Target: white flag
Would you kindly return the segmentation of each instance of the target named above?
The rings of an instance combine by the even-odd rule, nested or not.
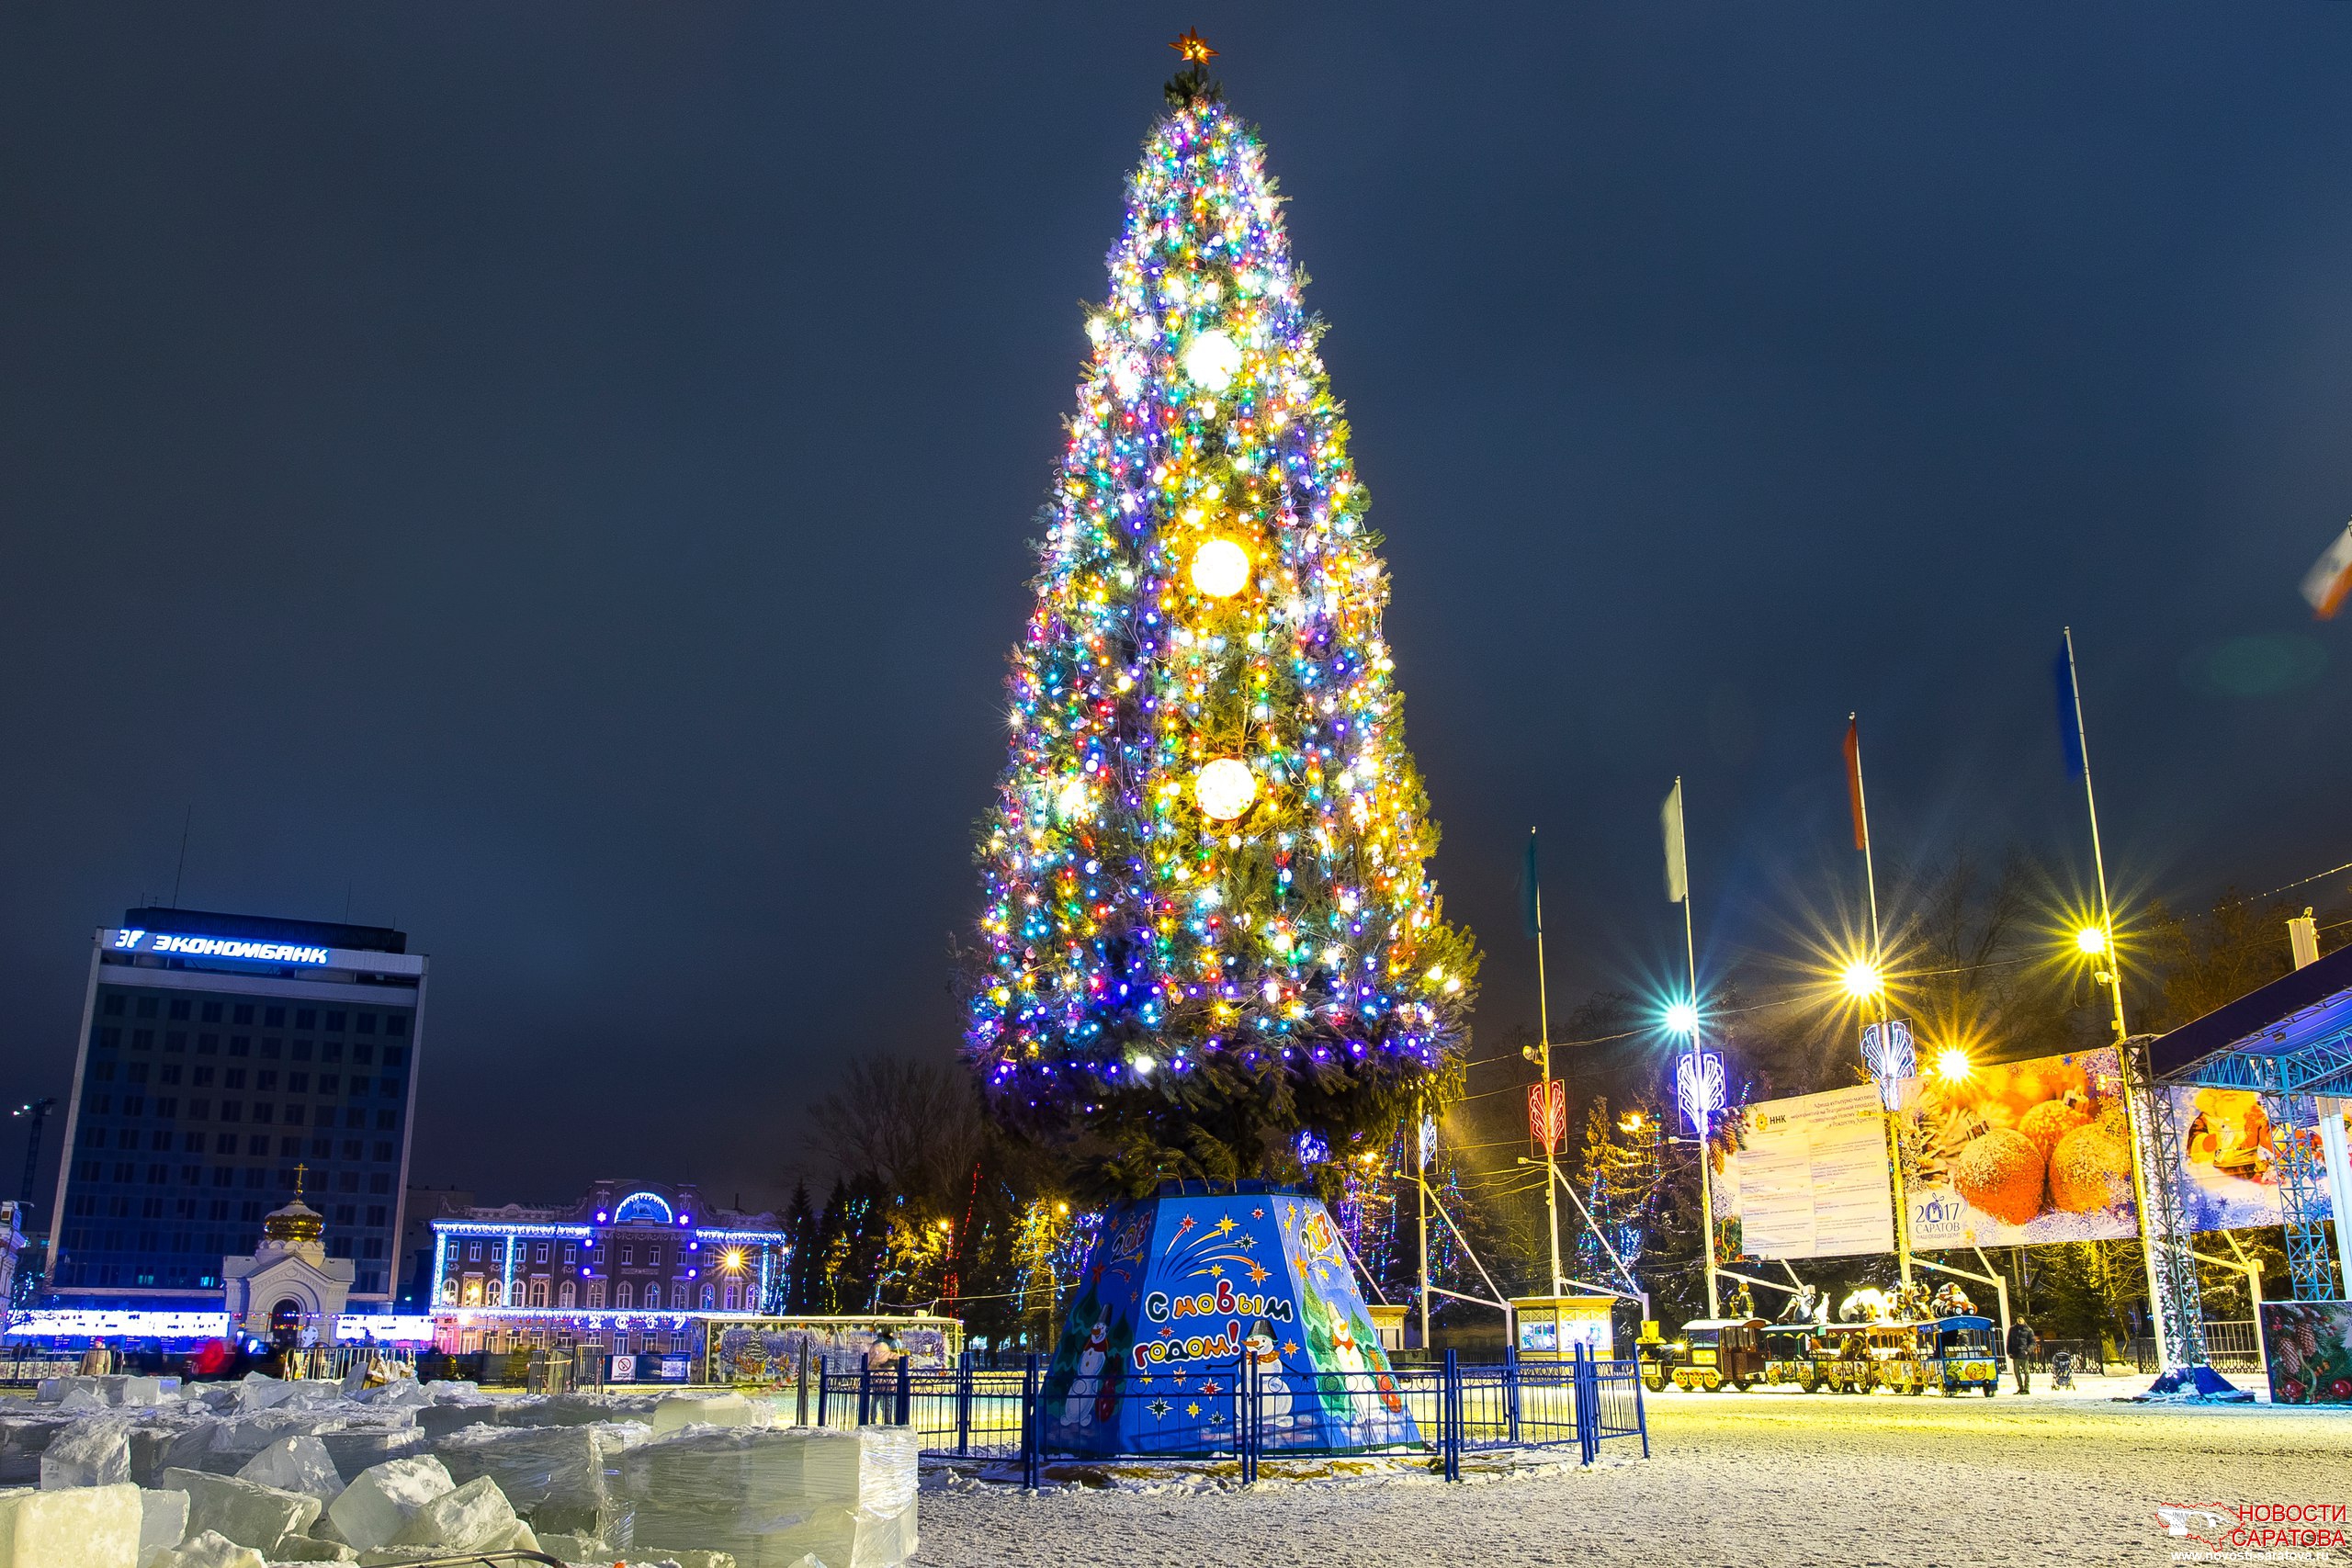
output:
[[[1661,814],[1666,860],[1666,884],[1670,904],[1681,902],[1689,897],[1689,889],[1684,829],[1681,781],[1678,778],[1663,806]]]
[[[2301,592],[2312,606],[2317,619],[2332,619],[2352,586],[2352,524],[2347,525],[2304,577]]]

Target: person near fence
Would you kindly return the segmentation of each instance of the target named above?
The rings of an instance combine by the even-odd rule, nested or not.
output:
[[[2038,1336],[2027,1318],[2019,1317],[2013,1324],[2008,1334],[2006,1347],[2015,1374],[2018,1393],[2030,1393],[2030,1361],[2039,1344]]]

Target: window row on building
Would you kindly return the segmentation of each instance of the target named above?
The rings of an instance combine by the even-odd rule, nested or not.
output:
[[[198,1219],[199,1206],[206,1208],[206,1217],[215,1221],[227,1220],[232,1200],[212,1200],[207,1204],[197,1199],[133,1198],[123,1195],[106,1199],[79,1193],[69,1202],[70,1218],[76,1220],[97,1217],[131,1218],[135,1208],[139,1219],[190,1221]],[[390,1205],[381,1204],[328,1202],[322,1209],[330,1223],[343,1226],[364,1225],[379,1229],[390,1224]],[[198,1251],[215,1250],[216,1236],[191,1240],[184,1232],[180,1239],[188,1242],[187,1249]],[[257,1221],[260,1217],[261,1201],[249,1199],[241,1205],[241,1218]],[[67,1235],[74,1236],[78,1227],[68,1224]]]
[[[185,1080],[191,1088],[207,1089],[216,1085],[233,1091],[250,1087],[262,1093],[277,1092],[283,1077],[285,1092],[308,1095],[313,1092],[311,1072],[298,1068],[282,1073],[275,1068],[219,1067],[200,1063],[189,1069],[175,1062],[153,1067],[153,1082],[164,1087],[179,1087]],[[403,1081],[398,1075],[378,1077],[356,1071],[346,1078],[342,1073],[320,1072],[315,1091],[321,1097],[367,1097],[372,1093],[396,1098],[403,1092]],[[142,1061],[121,1062],[118,1055],[96,1058],[88,1075],[90,1082],[110,1084],[120,1082],[137,1089],[150,1084],[152,1064]],[[389,1060],[383,1065],[389,1068],[403,1066],[404,1055],[398,1060]]]
[[[229,1024],[251,1028],[258,1021],[262,1028],[276,1029],[291,1029],[340,1034],[347,1032],[364,1036],[380,1032],[392,1036],[405,1035],[408,1026],[407,1011],[337,1008],[334,1009],[249,1003],[201,998],[168,997],[109,988],[100,993],[98,1010],[100,1016]]]
[[[396,1131],[401,1122],[398,1109],[347,1108],[338,1116],[335,1106],[319,1107],[314,1118],[302,1104],[287,1104],[281,1108],[270,1102],[221,1101],[217,1120],[223,1123],[329,1127]],[[83,1115],[78,1145],[86,1149],[120,1148],[139,1148],[142,1137],[148,1140],[147,1146],[159,1149],[172,1146],[173,1131],[132,1125],[100,1125],[96,1119],[116,1115],[110,1096],[97,1096]],[[124,1097],[119,1114],[125,1118],[146,1118],[148,1102],[141,1096]],[[187,1121],[214,1121],[212,1102],[204,1099],[188,1101]],[[153,1102],[153,1114],[159,1120],[180,1121],[178,1100],[167,1097]],[[187,1149],[199,1148],[205,1134],[186,1133]]]
[[[333,1040],[317,1043],[299,1038],[288,1043],[274,1037],[262,1039],[257,1053],[250,1036],[228,1036],[226,1057],[270,1059],[339,1065],[345,1060],[345,1042]],[[155,1052],[158,1033],[151,1029],[100,1025],[93,1028],[91,1043],[98,1050],[120,1053],[127,1040],[130,1054]],[[356,1066],[379,1066],[379,1047],[373,1043],[359,1041],[348,1043],[348,1060]],[[185,1032],[164,1031],[160,1034],[164,1055],[190,1055],[190,1036]],[[220,1035],[200,1032],[194,1035],[194,1055],[216,1056],[224,1055]],[[380,1047],[380,1065],[399,1067],[407,1062],[407,1046],[387,1043]]]
[[[209,1184],[219,1188],[243,1184],[258,1188],[268,1183],[267,1167],[181,1164],[175,1167],[167,1161],[84,1158],[74,1161],[73,1175],[74,1183],[160,1186],[176,1182],[184,1186],[204,1185],[209,1169]],[[265,1135],[249,1137],[243,1152],[243,1158],[333,1158],[336,1151],[335,1140],[279,1138],[274,1156]],[[371,1145],[360,1139],[345,1139],[340,1145],[342,1158],[349,1162],[368,1158],[379,1163],[392,1162],[398,1150],[390,1141],[379,1141]],[[393,1186],[390,1172],[376,1172],[368,1177],[371,1190],[390,1191]],[[290,1190],[291,1176],[282,1169],[277,1172],[277,1187]],[[235,1149],[215,1147],[215,1156],[235,1156]],[[357,1181],[358,1172],[345,1171],[341,1179]],[[323,1171],[316,1178],[322,1184],[327,1179]],[[203,1153],[194,1148],[181,1152]]]

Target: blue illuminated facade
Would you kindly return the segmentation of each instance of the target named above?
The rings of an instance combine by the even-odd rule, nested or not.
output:
[[[460,1312],[470,1321],[540,1319],[552,1314],[582,1325],[657,1314],[775,1312],[789,1247],[773,1213],[741,1213],[707,1205],[697,1187],[604,1179],[575,1204],[553,1207],[452,1205],[435,1218],[429,1308],[437,1318]]]
[[[427,963],[398,931],[189,910],[136,908],[95,937],[57,1196],[48,1215],[52,1290],[62,1308],[166,1308],[220,1301],[222,1258],[251,1252],[264,1215],[289,1199],[301,1166],[306,1200],[326,1215],[329,1255],[353,1260],[355,1311],[385,1310],[392,1295],[423,1036]]]

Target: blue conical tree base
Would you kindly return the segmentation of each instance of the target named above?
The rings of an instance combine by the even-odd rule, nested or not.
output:
[[[1322,1202],[1305,1192],[1246,1182],[1238,1192],[1164,1188],[1158,1196],[1114,1205],[1086,1266],[1043,1388],[1044,1448],[1059,1453],[1195,1455],[1235,1451],[1242,1403],[1237,1394],[1246,1354],[1260,1364],[1264,1451],[1330,1451],[1419,1443],[1419,1433],[1393,1380],[1336,1226]]]
[[[2241,1390],[2209,1366],[2200,1365],[2169,1371],[2159,1377],[2142,1398],[2198,1398],[2221,1403],[2252,1403],[2256,1398],[2252,1393]]]

